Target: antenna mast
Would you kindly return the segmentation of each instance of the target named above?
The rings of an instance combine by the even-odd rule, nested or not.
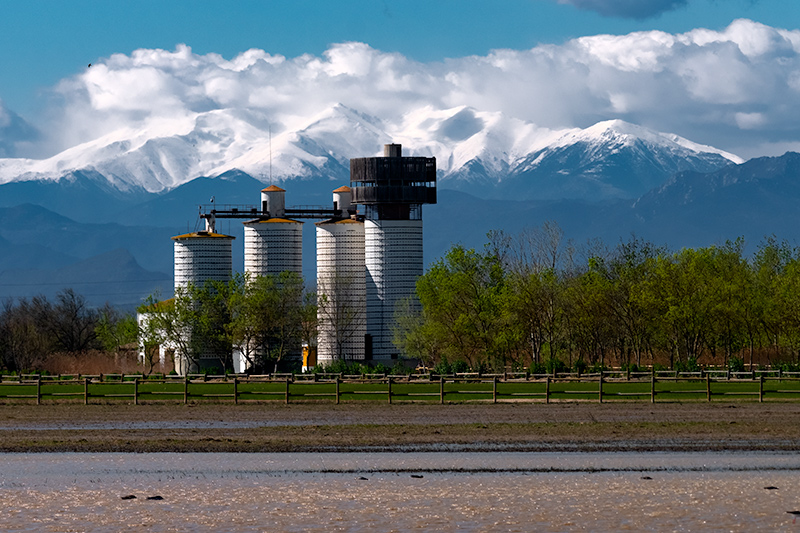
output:
[[[269,135],[269,183],[271,184],[273,183],[272,174],[272,146],[271,127],[271,123],[268,127]]]

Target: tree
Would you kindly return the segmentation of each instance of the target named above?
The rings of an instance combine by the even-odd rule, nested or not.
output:
[[[57,293],[55,306],[45,300],[37,307],[38,319],[52,334],[55,338],[59,349],[69,353],[80,353],[97,346],[97,334],[95,330],[99,317],[97,311],[89,308],[84,297],[77,294],[73,289],[66,289]]]
[[[158,345],[166,354],[171,352],[175,370],[182,375],[194,370],[198,370],[201,352],[192,334],[197,322],[197,314],[190,294],[190,290],[179,288],[175,292],[175,298],[163,301],[159,301],[157,297],[151,295],[139,309],[139,313],[144,315],[140,331],[140,341],[149,373],[155,364],[154,358],[159,354],[154,348]]]
[[[107,304],[101,309],[95,330],[98,339],[106,351],[119,356],[122,346],[136,342],[138,337],[138,324],[135,316],[130,314],[123,314],[115,308]]]
[[[364,349],[362,344],[366,328],[366,295],[364,283],[364,271],[354,272],[350,271],[336,271],[318,280],[317,292],[318,300],[319,357],[332,360],[346,360],[356,354],[363,357]]]
[[[449,250],[443,259],[435,262],[425,274],[418,279],[416,289],[421,308],[421,319],[414,319],[412,314],[404,323],[409,330],[395,335],[404,345],[407,352],[425,349],[430,356],[437,355],[449,361],[464,360],[474,369],[486,364],[504,364],[510,353],[509,340],[513,338],[505,328],[504,302],[506,298],[504,273],[498,258],[490,253],[481,254],[457,245]],[[438,353],[429,350],[435,346]]]
[[[315,321],[311,316],[316,314],[315,295],[306,293],[302,278],[295,273],[286,271],[278,275],[268,275],[252,278],[245,276],[235,276],[230,284],[228,306],[230,313],[230,320],[225,327],[229,340],[242,354],[249,368],[256,371],[264,371],[270,363],[274,371],[288,354],[299,351],[300,343],[304,340],[310,340],[314,337]]]
[[[4,301],[0,315],[0,361],[5,368],[18,372],[39,367],[56,347],[55,340],[47,329],[36,319],[40,314],[38,308],[47,302],[43,297],[35,297],[31,302],[23,298],[16,304],[10,299]]]
[[[652,270],[656,258],[665,253],[664,249],[632,236],[631,240],[619,244],[609,260],[596,259],[593,265],[610,283],[607,302],[608,307],[607,312],[613,317],[617,336],[623,338],[625,352],[632,351],[637,366],[641,365],[641,359],[644,352],[649,349],[654,329],[654,314],[655,306],[652,300],[648,300],[645,289],[645,283],[653,274]]]

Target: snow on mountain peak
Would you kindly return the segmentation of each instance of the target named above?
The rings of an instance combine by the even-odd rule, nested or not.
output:
[[[216,176],[236,168],[264,181],[315,178],[347,180],[349,158],[380,155],[383,143],[396,142],[404,145],[404,155],[435,156],[442,181],[454,185],[461,180],[498,184],[530,171],[551,153],[576,145],[583,146],[591,160],[598,161],[626,149],[634,149],[642,143],[650,150],[661,151],[677,158],[700,154],[714,154],[738,163],[741,159],[732,154],[694,143],[676,135],[660,133],[620,120],[603,121],[585,129],[552,130],[495,112],[481,111],[468,106],[440,109],[427,106],[416,109],[393,121],[367,115],[340,103],[312,117],[294,117],[290,125],[250,111],[227,109],[195,113],[178,118],[153,120],[137,128],[123,128],[44,160],[0,159],[0,184],[15,181],[58,179],[75,171],[90,170],[103,176],[119,190],[143,189],[151,193],[169,190],[200,176]],[[569,172],[568,161],[547,163],[562,165],[560,173]]]
[[[614,144],[630,146],[639,140],[654,146],[658,146],[670,149],[677,147],[683,148],[692,152],[717,154],[737,164],[741,164],[744,160],[733,154],[709,146],[696,143],[674,134],[658,132],[618,119],[599,122],[583,130],[573,130],[565,135],[557,144],[563,146],[580,142]]]

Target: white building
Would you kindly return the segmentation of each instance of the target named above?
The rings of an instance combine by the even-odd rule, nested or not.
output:
[[[365,357],[366,309],[364,222],[347,214],[351,204],[351,188],[344,186],[334,190],[334,207],[342,211],[343,216],[316,223],[317,292],[318,296],[318,325],[317,362],[324,364],[336,360],[363,361]]]
[[[204,231],[195,232],[172,237],[174,244],[174,288],[176,296],[184,295],[190,286],[203,287],[207,282],[214,281],[225,283],[230,280],[232,269],[232,236],[215,233],[212,218]],[[200,355],[198,359],[191,358],[181,351],[179,344],[169,340],[166,331],[156,332],[156,336],[162,339],[155,345],[145,346],[148,339],[140,338],[139,359],[143,363],[157,351],[158,363],[163,369],[171,357],[176,372],[181,375],[209,367],[219,367],[219,359],[215,354]],[[137,316],[140,331],[146,331],[154,313],[169,312],[176,303],[173,299],[159,303]],[[191,331],[185,331],[183,337],[191,337]]]
[[[285,190],[273,185],[262,190],[262,209],[269,217],[244,222],[244,268],[251,276],[276,275],[287,270],[302,275],[302,238],[303,222],[285,218]]]
[[[353,204],[365,206],[365,262],[366,270],[367,330],[365,341],[365,359],[384,361],[398,358],[399,354],[393,340],[397,302],[415,295],[416,280],[423,272],[423,238],[422,205],[436,203],[436,158],[416,157],[403,157],[400,144],[384,145],[384,157],[350,159]]]

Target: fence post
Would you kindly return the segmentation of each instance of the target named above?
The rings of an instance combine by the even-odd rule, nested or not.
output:
[[[706,379],[707,397],[707,401],[710,402],[711,400],[711,379],[709,374],[706,374]]]
[[[285,390],[285,403],[287,406],[290,402],[290,384],[289,377],[286,377]]]
[[[759,377],[759,402],[763,402],[763,393],[764,377],[762,373]]]
[[[493,403],[497,404],[497,390],[498,380],[497,376],[493,376]]]
[[[89,391],[89,385],[90,379],[88,378],[84,378],[84,405],[88,405]]]
[[[138,378],[134,378],[133,385],[134,392],[133,395],[134,401],[134,405],[138,405]]]
[[[184,381],[184,390],[183,403],[186,404],[188,403],[188,397],[189,379],[188,375],[186,375]]]
[[[600,371],[599,386],[599,398],[598,396],[599,403],[603,403],[603,370]]]
[[[444,389],[444,376],[440,374],[440,404],[443,405],[444,403],[445,392]]]
[[[392,376],[388,377],[388,403],[391,404],[392,402]]]
[[[233,381],[233,388],[234,404],[238,404],[238,378],[234,376]]]
[[[655,371],[653,370],[651,374],[651,403],[655,403],[656,394],[656,390],[655,386],[656,382]]]
[[[546,376],[545,389],[545,403],[549,405],[550,395],[550,375]]]
[[[40,375],[38,376],[37,377],[37,405],[41,405],[41,375]]]
[[[340,377],[336,375],[335,382],[335,403],[338,405],[340,402]]]

